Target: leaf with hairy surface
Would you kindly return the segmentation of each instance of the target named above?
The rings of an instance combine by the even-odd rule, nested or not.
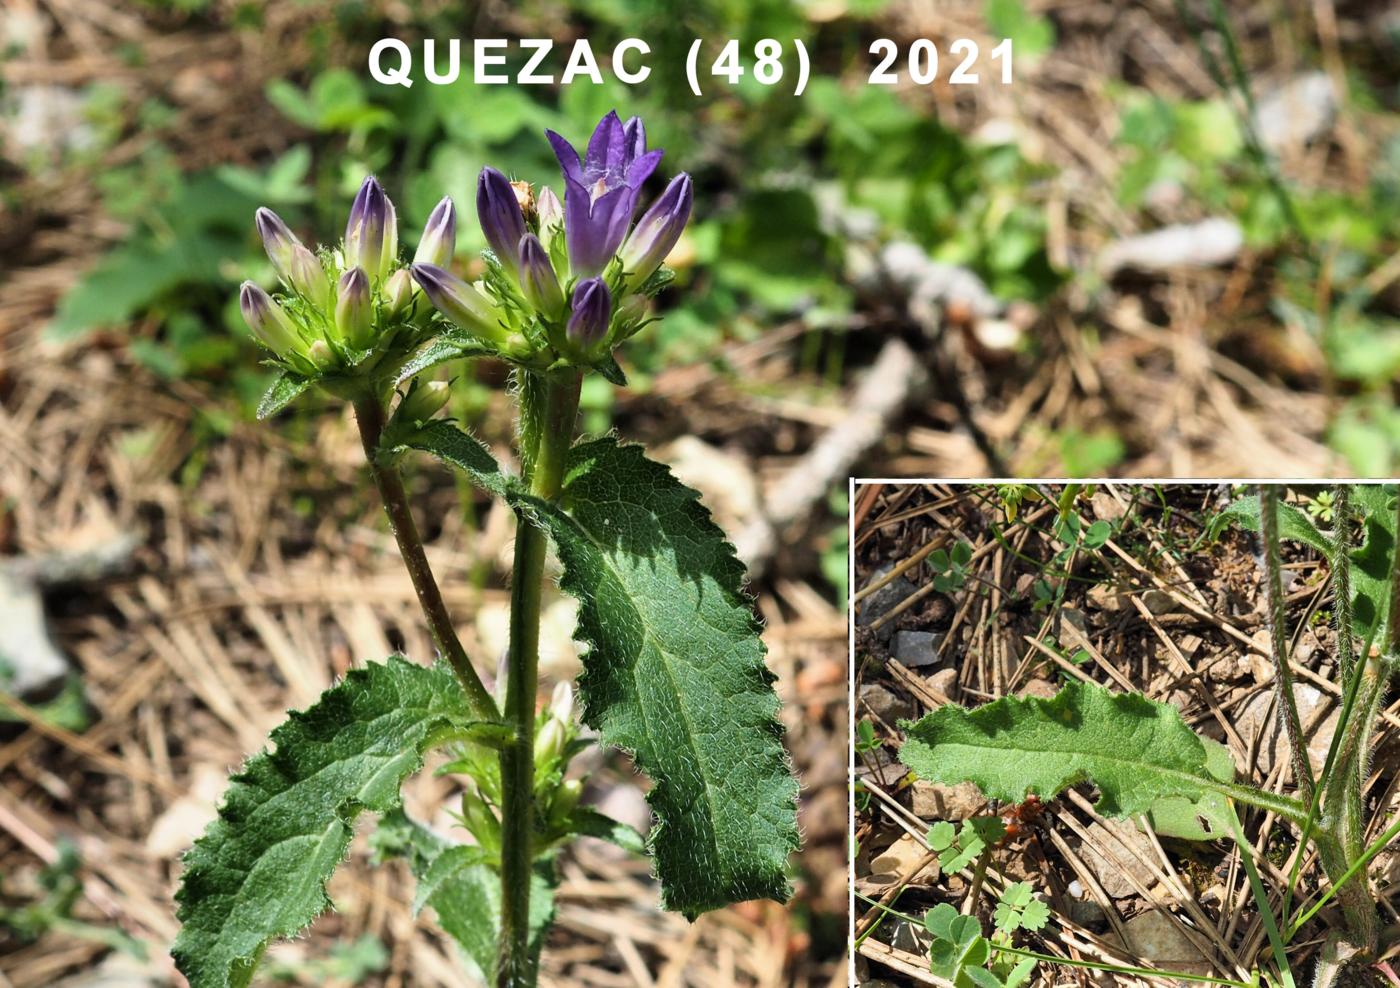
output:
[[[1207,797],[1215,793],[1263,806],[1296,820],[1304,814],[1298,801],[1220,780],[1213,772],[1206,744],[1187,726],[1175,708],[1137,694],[1116,694],[1092,683],[1072,682],[1051,699],[1010,697],[970,710],[954,705],[942,706],[917,722],[901,721],[907,740],[900,750],[899,760],[926,781],[952,784],[971,780],[990,798],[1019,804],[1031,792],[1047,800],[1073,784],[1091,780],[1101,792],[1097,808],[1107,816],[1123,817],[1148,812],[1165,799],[1180,799],[1212,809]]]
[[[193,988],[246,987],[269,940],[295,935],[330,905],[324,885],[347,852],[355,817],[363,811],[384,813],[399,806],[401,782],[421,767],[423,751],[468,729],[471,724],[461,689],[446,666],[424,667],[394,655],[388,662],[354,670],[305,711],[295,712],[271,734],[269,748],[251,758],[231,781],[216,819],[186,855],[176,914],[182,925],[171,952]]]
[[[608,438],[579,444],[572,452],[559,504],[544,502],[513,486],[507,498],[552,535],[564,568],[561,587],[580,601],[578,637],[589,644],[579,685],[585,723],[599,730],[603,741],[628,751],[654,784],[648,798],[658,823],[648,839],[662,884],[663,905],[691,916],[749,898],[787,899],[791,891],[785,872],[787,857],[799,844],[795,815],[797,787],[783,752],[776,696],[755,617],[742,591],[743,567],[694,491],[677,482],[666,466],[647,460],[641,448]]]

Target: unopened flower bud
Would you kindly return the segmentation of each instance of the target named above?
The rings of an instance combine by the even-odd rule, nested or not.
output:
[[[347,225],[345,239],[345,260],[347,267],[361,267],[372,279],[379,280],[387,275],[397,255],[397,224],[395,208],[379,184],[372,176],[366,178],[355,198]]]
[[[564,781],[555,791],[549,810],[550,823],[556,827],[562,826],[577,806],[582,794],[583,785],[580,780],[573,779]]]
[[[564,214],[563,207],[555,193],[549,187],[544,187],[539,192],[536,206],[538,222],[539,238],[547,247],[552,245],[553,238],[564,229]]]
[[[450,197],[444,197],[437,205],[429,216],[421,239],[414,255],[414,263],[425,263],[444,266],[450,262],[455,252],[456,234],[456,220],[454,204]]]
[[[393,273],[385,283],[382,290],[385,301],[385,315],[392,317],[397,316],[405,312],[410,305],[416,289],[409,268],[400,268]]]
[[[349,346],[356,349],[367,349],[374,341],[374,332],[372,302],[369,279],[361,267],[353,267],[343,274],[337,286],[337,298],[335,308],[335,323],[338,331]]]
[[[525,223],[516,192],[507,178],[501,172],[487,166],[480,173],[477,190],[477,202],[478,220],[489,245],[507,271],[514,273],[519,243],[525,232]]]
[[[519,282],[525,298],[540,315],[550,319],[557,318],[563,308],[564,302],[563,293],[547,252],[535,234],[526,234],[520,242],[519,259]]]
[[[332,369],[338,362],[336,356],[325,340],[319,339],[313,341],[308,348],[307,355],[312,362],[317,367],[323,370]]]
[[[447,402],[450,394],[449,383],[442,381],[432,381],[414,386],[402,401],[396,414],[405,421],[422,422],[432,418]]]
[[[557,759],[563,750],[566,739],[566,727],[560,720],[549,718],[534,739],[534,758],[537,764],[545,765]]]
[[[256,338],[266,347],[278,356],[285,359],[290,355],[304,353],[305,349],[302,341],[282,308],[261,288],[250,281],[245,281],[240,288],[240,307],[243,317]]]
[[[499,344],[506,338],[507,333],[501,326],[493,306],[489,299],[474,287],[442,268],[431,264],[414,264],[411,268],[414,279],[437,309],[450,320],[461,327]]]
[[[566,334],[569,341],[582,350],[587,351],[603,340],[607,332],[611,310],[610,292],[601,277],[592,277],[580,281],[576,286],[572,298],[571,313],[566,326]]]
[[[281,218],[273,211],[265,207],[259,207],[255,213],[255,224],[266,252],[274,267],[282,277],[286,278],[290,265],[291,254],[296,247],[302,246],[300,241]]]
[[[619,252],[630,286],[640,284],[658,268],[675,245],[689,219],[693,201],[692,183],[689,175],[682,173],[672,180],[663,193],[640,220]]]

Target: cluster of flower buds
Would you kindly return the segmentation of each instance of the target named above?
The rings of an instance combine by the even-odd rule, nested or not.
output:
[[[242,283],[239,307],[254,336],[288,369],[303,376],[318,376],[374,367],[391,348],[404,355],[430,332],[430,324],[416,304],[417,288],[408,269],[399,264],[397,215],[393,204],[373,176],[365,179],[355,197],[340,250],[323,249],[318,255],[304,245],[276,213],[262,207],[254,219],[266,251],[285,291],[276,299],[250,280]],[[445,197],[431,213],[414,258],[416,264],[447,265],[455,249],[456,221],[453,202]]]
[[[548,187],[535,191],[488,166],[481,171],[476,192],[478,219],[492,254],[486,279],[471,285],[432,261],[416,261],[411,272],[427,297],[449,320],[509,356],[523,358],[546,349],[571,360],[591,362],[646,323],[646,301],[665,281],[655,276],[682,233],[690,215],[693,195],[690,176],[680,173],[633,227],[641,187],[655,169],[663,152],[647,150],[644,126],[635,116],[625,123],[612,111],[596,127],[582,156],[559,134],[547,132],[564,176],[564,202]]]

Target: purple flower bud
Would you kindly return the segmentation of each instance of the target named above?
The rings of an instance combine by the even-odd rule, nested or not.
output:
[[[663,193],[638,222],[619,254],[630,286],[634,286],[644,281],[659,267],[678,240],[689,218],[693,201],[692,183],[688,174],[681,173],[672,180]]]
[[[373,279],[383,278],[388,272],[397,256],[397,222],[395,208],[379,184],[372,176],[366,178],[355,198],[347,225],[345,239],[345,262],[348,267],[360,267]]]
[[[555,193],[549,187],[543,187],[538,194],[536,207],[538,220],[539,238],[547,246],[552,245],[553,238],[564,228],[564,216],[563,207]]]
[[[280,217],[273,211],[265,207],[259,207],[255,213],[255,225],[262,239],[264,248],[275,269],[285,278],[289,267],[291,255],[294,249],[302,245],[300,241]]]
[[[487,166],[480,173],[477,190],[477,209],[480,226],[491,248],[507,271],[514,273],[519,243],[525,232],[525,224],[518,197],[509,180],[500,172]]]
[[[265,291],[251,281],[245,281],[240,288],[240,308],[244,319],[259,342],[283,359],[306,352],[303,343],[284,311]]]
[[[455,324],[493,342],[503,343],[507,334],[500,324],[492,303],[484,294],[441,267],[428,264],[414,264],[410,269],[415,280],[435,307]]]
[[[545,248],[534,234],[526,234],[520,242],[519,257],[519,282],[525,298],[540,315],[550,319],[556,318],[563,308],[564,298],[558,279]]]
[[[443,266],[450,262],[455,252],[456,234],[456,224],[455,207],[450,197],[444,197],[437,205],[431,213],[414,256],[414,263],[425,263]]]
[[[575,287],[572,299],[571,314],[566,326],[566,334],[569,341],[582,350],[587,351],[603,340],[607,332],[611,313],[611,298],[607,287],[602,278],[593,277],[580,281]]]
[[[335,315],[336,328],[349,346],[356,349],[367,349],[374,341],[373,309],[369,278],[361,267],[354,267],[344,273],[338,282]]]

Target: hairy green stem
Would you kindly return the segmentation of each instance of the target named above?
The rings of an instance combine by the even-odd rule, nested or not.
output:
[[[536,983],[536,962],[529,944],[530,879],[534,855],[534,733],[538,679],[538,650],[542,584],[546,545],[546,534],[518,512],[511,600],[510,633],[505,715],[513,730],[513,740],[500,751],[502,786],[502,906],[500,950],[496,981],[497,988],[529,988]],[[576,370],[546,376],[522,370],[519,383],[520,417],[520,445],[524,477],[535,497],[553,501],[560,492],[577,414],[581,376]]]
[[[1259,488],[1261,526],[1265,567],[1266,602],[1272,642],[1271,656],[1274,664],[1278,703],[1289,746],[1295,783],[1299,789],[1304,803],[1310,804],[1313,800],[1315,787],[1294,692],[1294,682],[1289,659],[1291,651],[1286,631],[1278,520],[1279,490],[1277,485],[1267,484]]]
[[[364,450],[393,533],[436,647],[449,663],[462,687],[474,717],[484,720],[497,720],[500,716],[490,692],[485,687],[460,642],[440,590],[429,565],[421,538],[414,520],[399,470],[394,466],[381,463],[378,456],[380,439],[385,425],[384,401],[376,394],[367,392],[354,399],[353,407]]]

